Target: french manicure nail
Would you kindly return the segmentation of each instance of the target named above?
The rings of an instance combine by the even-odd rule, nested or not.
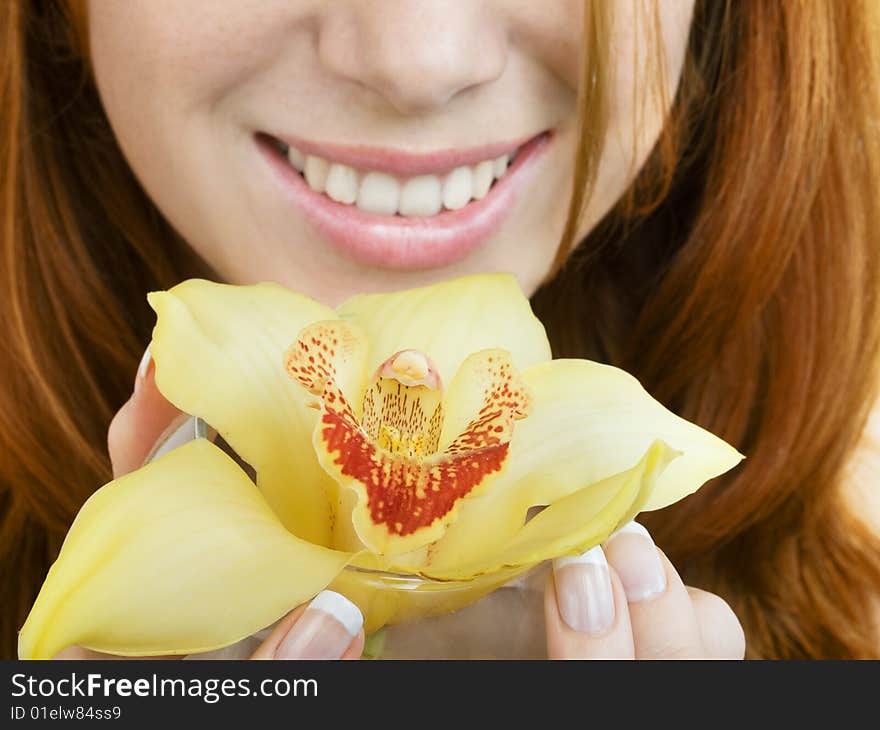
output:
[[[198,419],[184,414],[174,420],[158,439],[146,459],[145,464],[153,461],[174,449],[198,437]]]
[[[148,345],[144,352],[138,367],[138,376],[141,380],[144,378],[152,361],[150,345]]]
[[[665,571],[656,547],[647,529],[639,523],[632,521],[617,530],[605,543],[606,554],[621,580],[628,602],[635,603],[651,599],[665,592],[667,584]]]
[[[276,648],[275,659],[338,659],[343,655],[363,625],[363,617],[357,606],[340,594],[326,589],[316,596],[299,619],[291,628]]]
[[[614,601],[609,568],[601,546],[597,546],[579,556],[558,558],[553,561],[554,576],[558,608],[562,618],[568,626],[577,631],[590,634],[598,634],[608,630],[613,625],[615,616]]]
[[[147,375],[152,364],[152,360],[150,348],[148,345],[140,361],[137,372],[134,389],[136,393],[143,384],[143,382]]]

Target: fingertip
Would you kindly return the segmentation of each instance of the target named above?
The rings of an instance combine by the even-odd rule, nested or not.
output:
[[[365,641],[362,615],[359,608],[342,595],[326,589],[308,603],[302,605],[279,621],[270,634],[253,654],[251,659],[359,659],[363,652]]]
[[[560,607],[558,591],[560,590],[555,573],[551,572],[548,576],[545,585],[545,625],[548,659],[578,659],[607,658],[628,659],[634,656],[634,647],[625,592],[622,584],[613,567],[609,566],[609,576],[614,607],[614,617],[611,626],[606,630],[593,634],[574,629],[564,620]]]
[[[608,560],[618,574],[624,587],[629,604],[650,600],[665,593],[668,583],[667,575],[668,569],[664,564],[651,536],[647,529],[635,521],[631,521],[620,528],[605,541],[605,549]]]
[[[182,416],[183,412],[168,401],[161,393],[155,383],[155,368],[148,349],[138,368],[132,395],[114,416],[108,428],[107,446],[114,477],[122,476],[140,467],[155,447],[156,443],[174,421]]]
[[[557,558],[553,562],[553,568],[558,612],[566,625],[577,631],[590,634],[602,634],[613,625],[615,617],[614,599],[609,566],[601,546],[597,545],[581,555]]]
[[[145,425],[153,430],[156,436],[170,424],[177,417],[184,413],[169,401],[160,391],[155,381],[155,367],[151,358],[149,364],[142,377],[138,376],[140,384],[133,395],[132,400],[134,407],[144,419]]]
[[[135,381],[134,391],[138,392],[142,386],[148,375],[151,375],[154,368],[151,352],[150,345],[148,345],[143,354],[138,366]]]
[[[359,660],[363,654],[365,643],[365,634],[362,628],[355,637],[346,652],[342,655],[341,659],[346,660]]]
[[[695,611],[700,632],[707,655],[712,658],[740,660],[745,657],[746,647],[746,637],[741,623],[732,608],[721,596],[698,588],[687,586],[687,590]]]
[[[251,658],[255,660],[273,660],[278,646],[289,631],[302,615],[306,609],[308,604],[303,604],[292,611],[285,616],[277,623],[269,634],[253,654]]]
[[[160,660],[177,660],[184,659],[182,655],[135,656],[125,656],[109,654],[88,649],[78,646],[71,646],[62,650],[55,655],[51,660],[116,660],[137,661]]]
[[[62,650],[52,657],[53,660],[91,660],[107,658],[105,655],[101,655],[96,652],[77,646],[71,646]]]

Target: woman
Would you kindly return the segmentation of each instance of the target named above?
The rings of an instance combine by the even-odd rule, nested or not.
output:
[[[668,407],[724,438],[750,458],[679,505],[643,517],[663,555],[636,525],[576,562],[557,565],[544,602],[550,656],[742,656],[744,627],[748,656],[775,658],[871,657],[880,654],[875,618],[880,581],[876,458],[867,419],[877,395],[880,336],[880,256],[874,235],[880,228],[877,21],[872,2],[621,2],[359,3],[135,0],[125,3],[11,1],[2,6],[2,123],[3,381],[0,386],[2,635],[5,657],[14,655],[15,635],[78,507],[112,473],[102,444],[111,418],[110,455],[116,475],[137,467],[178,414],[155,392],[148,358],[130,386],[153,323],[143,295],[197,274],[238,284],[272,279],[333,305],[358,291],[406,288],[469,272],[503,270],[514,272],[546,326],[557,356],[587,357],[625,367]],[[357,656],[363,639],[349,604],[332,595],[285,618],[257,651],[257,656]]]

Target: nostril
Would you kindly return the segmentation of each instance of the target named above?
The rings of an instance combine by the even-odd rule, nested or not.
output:
[[[327,13],[319,29],[317,51],[320,63],[329,72],[379,96],[399,113],[406,115],[421,115],[441,107],[459,95],[495,81],[502,76],[507,64],[506,34],[487,21],[476,4],[434,6],[409,0],[381,10],[374,4],[365,4],[365,8],[335,8]]]
[[[484,66],[484,62],[480,59],[454,58],[451,53],[443,56],[405,56],[399,59],[380,62],[373,66],[361,82],[376,92],[399,113],[409,116],[424,115],[441,108],[463,95],[475,92],[493,81],[502,74]]]

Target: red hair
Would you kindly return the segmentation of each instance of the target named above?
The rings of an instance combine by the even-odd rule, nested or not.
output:
[[[878,641],[869,628],[868,613],[880,584],[880,546],[844,500],[842,476],[877,394],[880,351],[880,192],[880,62],[873,42],[880,34],[871,0],[747,2],[705,0],[697,4],[686,65],[668,126],[630,191],[584,241],[576,241],[577,222],[594,178],[598,150],[585,139],[575,174],[575,192],[555,274],[535,295],[533,305],[548,327],[556,356],[590,357],[626,368],[666,405],[725,438],[749,457],[740,467],[672,508],[644,516],[658,542],[694,584],[717,591],[733,605],[746,629],[750,657],[877,657]],[[3,656],[13,657],[17,631],[81,502],[111,475],[104,447],[107,424],[131,392],[131,379],[153,325],[144,294],[206,271],[141,190],[115,141],[86,66],[82,4],[12,0],[0,4],[0,254],[3,260],[0,308],[5,314],[0,361],[0,635]],[[583,85],[582,114],[602,112],[602,74]],[[586,13],[588,40],[601,49],[601,13]]]
[[[534,298],[535,311],[548,325],[556,356],[593,357],[628,369],[665,405],[725,438],[749,458],[733,471],[661,513],[641,515],[659,543],[693,584],[713,590],[729,601],[746,628],[748,656],[776,658],[863,658],[880,656],[871,614],[880,590],[880,542],[853,511],[853,485],[842,482],[880,385],[880,139],[880,73],[878,17],[871,2],[816,0],[812,2],[698,2],[686,65],[671,118],[654,153],[629,193]]]

